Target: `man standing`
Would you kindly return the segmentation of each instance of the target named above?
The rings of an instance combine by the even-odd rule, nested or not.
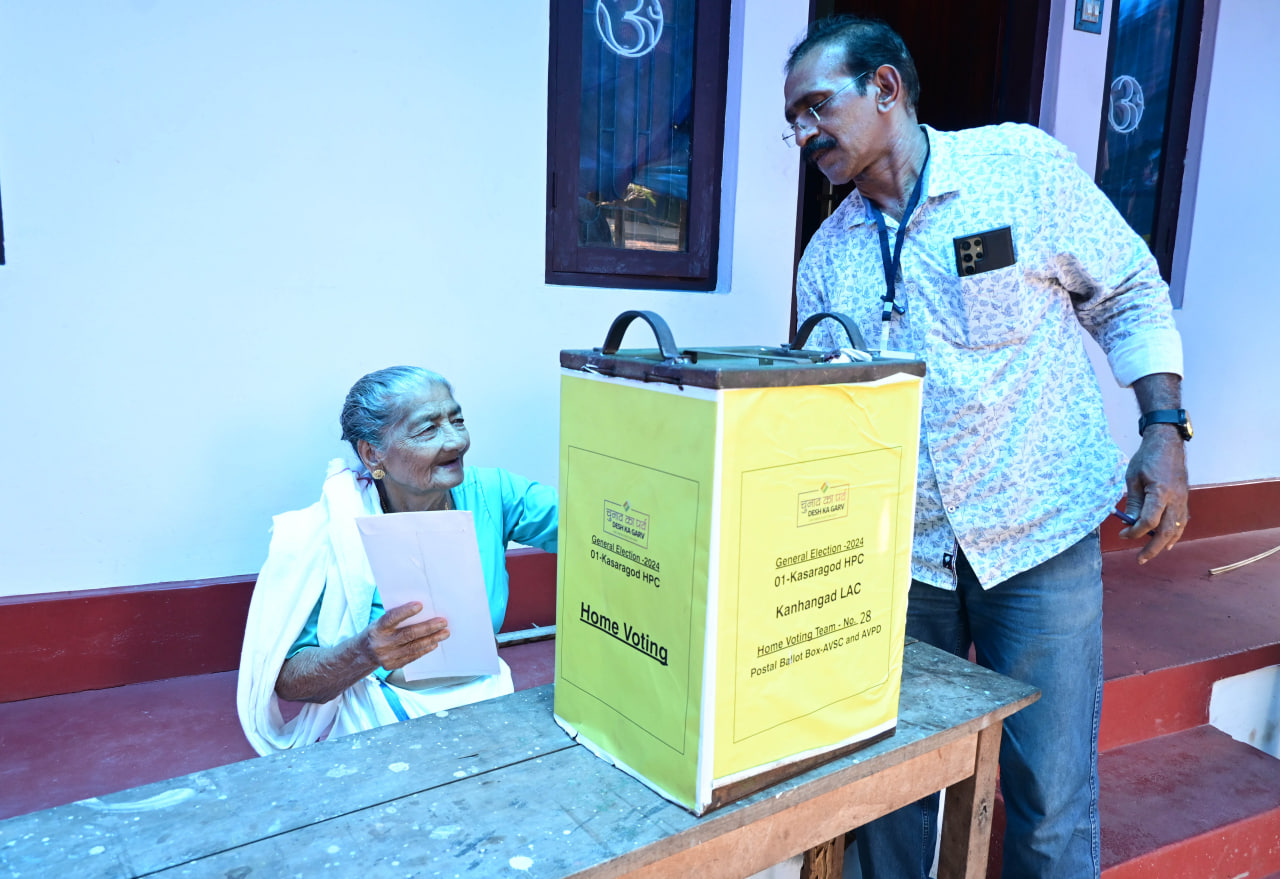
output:
[[[1127,488],[1127,510],[1137,521],[1121,535],[1133,539],[1152,533],[1137,559],[1141,564],[1177,543],[1188,521],[1184,442],[1192,432],[1180,405],[1181,345],[1164,284],[1151,253],[1061,145],[1035,128],[1017,124],[941,133],[916,122],[919,86],[913,62],[899,36],[882,23],[844,17],[816,22],[786,62],[785,114],[797,147],[834,185],[853,181],[857,187],[815,234],[802,259],[796,284],[800,319],[821,310],[847,313],[883,348],[911,351],[927,361],[907,634],[963,656],[973,644],[979,663],[1042,689],[1041,700],[1006,721],[999,764],[1007,819],[1002,865],[1006,878],[1098,876],[1100,872],[1097,764],[1097,735],[1101,704],[1101,560],[1098,527]],[[858,832],[859,856],[866,879],[926,877],[933,859],[936,796],[874,822]],[[1099,389],[1081,337],[1082,327],[1102,345],[1117,381],[1134,389],[1141,412],[1142,444],[1127,467],[1110,438]],[[836,345],[826,321],[809,344]]]

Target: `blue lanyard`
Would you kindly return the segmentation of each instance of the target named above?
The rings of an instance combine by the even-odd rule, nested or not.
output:
[[[880,244],[886,284],[886,293],[882,298],[883,303],[882,318],[887,334],[887,324],[891,319],[894,312],[905,313],[905,308],[899,304],[895,304],[896,286],[896,279],[900,272],[902,250],[908,224],[921,198],[930,149],[926,138],[926,154],[912,192],[897,230],[893,252],[890,254],[887,226],[883,213],[874,203],[868,200],[866,202],[876,221]]]

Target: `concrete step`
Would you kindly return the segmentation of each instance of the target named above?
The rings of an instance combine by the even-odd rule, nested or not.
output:
[[[1099,759],[1103,879],[1255,879],[1280,868],[1280,761],[1209,726],[1205,725],[1109,750]],[[993,834],[987,878],[999,879],[1002,859],[1001,843],[1005,822],[1003,799],[997,796],[993,817]]]
[[[1188,541],[1141,567],[1134,562],[1132,550],[1104,554],[1104,673],[1106,677],[1099,745],[1102,751],[1208,723],[1210,694],[1215,681],[1280,663],[1280,554],[1224,574],[1210,575],[1209,569],[1245,559],[1280,544],[1280,528]]]
[[[1280,761],[1207,725],[1112,749],[1100,757],[1103,874],[1106,879],[1157,877],[1161,879],[1232,879],[1265,875],[1280,870]]]
[[[1178,733],[1206,737],[1213,684],[1219,680],[1280,663],[1280,554],[1225,574],[1209,575],[1209,569],[1251,557],[1280,543],[1280,528],[1187,541],[1142,567],[1137,565],[1131,550],[1104,553],[1104,700],[1099,738],[1102,796],[1103,860],[1119,879],[1132,876],[1163,877],[1164,851],[1178,841],[1167,834],[1188,825],[1156,818],[1159,809],[1142,804],[1136,817],[1146,814],[1166,825],[1163,845],[1145,857],[1136,853],[1125,809],[1132,796],[1129,774],[1132,761],[1145,752],[1141,746],[1177,749]],[[1000,877],[1003,801],[997,797],[988,879]],[[1209,738],[1220,745],[1215,753],[1250,755],[1250,764],[1268,756],[1215,731]],[[1264,814],[1257,839],[1236,843],[1236,851],[1265,850],[1278,836]],[[1275,868],[1256,865],[1223,875],[1235,879],[1243,872],[1252,879]],[[1247,813],[1233,823],[1234,833],[1247,835],[1250,827]],[[1167,780],[1175,787],[1183,777],[1171,764]],[[1177,790],[1177,797],[1196,799],[1197,789]],[[1188,878],[1218,874],[1188,872]],[[1194,774],[1183,780],[1198,785]]]

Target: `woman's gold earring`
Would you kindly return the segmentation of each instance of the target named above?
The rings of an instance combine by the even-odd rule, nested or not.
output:
[[[374,480],[380,480],[384,478],[386,474],[384,470],[380,468],[372,470],[372,476]]]

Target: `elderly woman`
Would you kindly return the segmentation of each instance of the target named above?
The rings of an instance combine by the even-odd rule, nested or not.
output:
[[[510,671],[502,661],[497,675],[459,681],[455,679],[406,682],[398,669],[432,650],[450,634],[442,618],[406,624],[423,607],[415,602],[384,610],[354,520],[359,516],[415,511],[461,509],[473,512],[493,629],[499,630],[507,609],[508,579],[504,561],[508,540],[556,551],[557,499],[555,490],[501,470],[463,467],[470,441],[460,408],[445,378],[417,367],[392,367],[364,376],[350,390],[341,414],[342,438],[350,442],[362,466],[352,469],[339,460],[331,463],[318,503],[276,517],[269,552],[252,597],[242,655],[237,699],[240,718],[249,742],[262,754],[377,726],[512,692]],[[300,714],[285,723],[279,704],[280,699],[303,703]]]

